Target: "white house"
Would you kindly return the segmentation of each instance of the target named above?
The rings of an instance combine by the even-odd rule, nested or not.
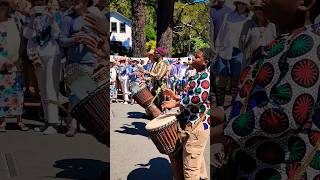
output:
[[[110,15],[110,28],[111,34],[110,38],[111,42],[116,42],[120,43],[121,41],[122,46],[128,49],[132,48],[132,21],[127,18],[121,14],[117,12],[111,12]]]

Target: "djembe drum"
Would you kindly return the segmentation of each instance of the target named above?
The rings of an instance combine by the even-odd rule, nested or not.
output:
[[[133,94],[132,98],[141,106],[146,109],[146,114],[152,118],[154,118],[158,117],[161,113],[161,112],[157,106],[155,106],[153,102],[154,98],[154,97],[146,85],[146,84],[139,85],[135,84],[131,84],[132,94]]]
[[[149,122],[145,127],[152,141],[153,141],[160,153],[168,155],[170,159],[174,177],[175,180],[183,180],[183,173],[182,150],[182,137],[179,131],[179,124],[176,117],[176,114],[170,113],[166,113],[168,114],[161,115]]]
[[[150,91],[145,84],[143,85],[142,85],[138,91],[134,94],[133,94],[132,98],[141,106],[144,108],[147,108],[149,106],[153,99],[154,98]]]
[[[67,77],[66,81],[69,87],[73,93],[77,98],[76,104],[71,110],[71,115],[86,129],[88,133],[92,135],[100,142],[110,147],[110,139],[109,132],[110,126],[109,91],[109,81],[102,78],[104,73],[101,73],[104,71],[99,71],[95,74],[91,76],[80,66],[75,64],[67,68]],[[100,78],[93,78],[98,77]]]

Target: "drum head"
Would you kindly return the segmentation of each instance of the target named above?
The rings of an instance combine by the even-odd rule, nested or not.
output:
[[[161,115],[158,117],[154,119],[147,124],[145,128],[148,130],[156,129],[162,127],[166,125],[171,124],[175,121],[176,121],[176,115],[178,114],[174,113],[166,113],[168,114]]]

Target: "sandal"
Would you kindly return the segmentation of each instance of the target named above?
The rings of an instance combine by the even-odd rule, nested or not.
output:
[[[6,121],[3,121],[0,125],[0,134],[2,132],[6,132]]]
[[[20,122],[19,121],[18,125],[21,131],[28,131],[29,129],[24,123]]]

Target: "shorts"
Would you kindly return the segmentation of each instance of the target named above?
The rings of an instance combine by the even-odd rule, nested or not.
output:
[[[235,78],[239,78],[242,70],[242,66],[243,54],[240,50],[241,49],[234,48],[233,50],[232,57],[230,60],[224,59],[220,57],[218,57],[215,65],[216,67],[216,72],[218,76],[228,77]]]

